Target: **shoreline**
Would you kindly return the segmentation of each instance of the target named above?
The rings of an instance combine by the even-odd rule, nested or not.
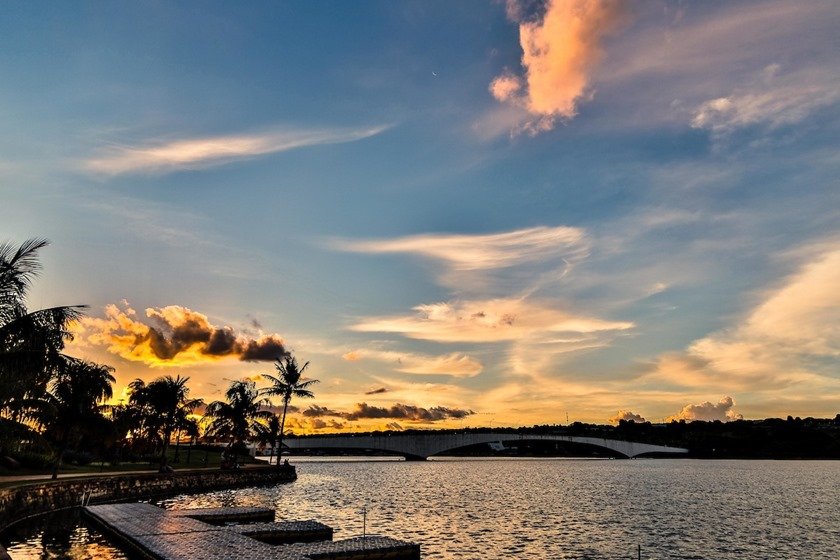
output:
[[[200,493],[205,491],[293,482],[298,477],[293,466],[283,467],[261,466],[232,470],[208,469],[183,470],[170,473],[107,473],[91,475],[67,476],[54,480],[24,479],[18,484],[0,488],[0,531],[4,531],[15,524],[35,516],[59,510],[80,507],[86,504],[115,503],[178,494]]]

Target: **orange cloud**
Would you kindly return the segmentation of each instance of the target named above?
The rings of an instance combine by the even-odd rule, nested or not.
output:
[[[641,423],[646,422],[646,419],[640,415],[626,410],[619,410],[615,415],[609,418],[609,423],[614,424],[618,424],[621,420],[628,421],[632,421],[637,423]]]
[[[126,304],[123,309],[112,304],[105,307],[105,318],[82,318],[77,327],[76,337],[81,345],[88,344],[106,346],[108,351],[130,361],[142,362],[152,366],[178,366],[213,361],[226,357],[235,357],[242,361],[272,361],[286,352],[283,340],[279,335],[273,334],[251,337],[240,334],[228,326],[217,327],[212,324],[205,315],[180,306],[146,309],[146,316],[151,320],[147,323],[137,319],[135,310]]]
[[[723,422],[742,419],[743,415],[736,413],[733,409],[735,403],[732,397],[725,396],[716,404],[707,401],[699,404],[691,404],[684,406],[682,410],[675,415],[668,417],[666,421],[679,420],[694,421],[692,420],[713,421],[718,420]]]
[[[551,129],[557,119],[568,119],[576,116],[578,103],[593,94],[589,84],[592,71],[603,55],[601,44],[604,37],[618,30],[627,20],[627,3],[620,0],[549,0],[543,16],[535,20],[523,20],[524,11],[516,0],[509,0],[508,15],[519,22],[520,42],[523,51],[522,64],[525,71],[524,80],[506,71],[490,84],[490,91],[498,101],[515,103],[524,107],[538,119],[526,124],[525,129],[533,133]]]

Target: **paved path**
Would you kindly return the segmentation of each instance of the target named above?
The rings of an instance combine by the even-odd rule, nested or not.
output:
[[[103,477],[125,475],[148,474],[158,474],[157,469],[147,469],[143,470],[98,471],[82,472],[60,473],[58,479],[92,477]],[[0,476],[0,486],[7,483],[26,482],[47,482],[51,480],[51,474],[28,474],[26,475],[20,475]],[[214,467],[205,467],[177,469],[174,472],[189,471],[220,471],[219,466]],[[258,468],[265,467],[264,463],[256,464],[241,465],[240,469]]]

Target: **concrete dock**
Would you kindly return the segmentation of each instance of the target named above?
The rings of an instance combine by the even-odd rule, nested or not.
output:
[[[130,503],[87,506],[84,510],[87,516],[98,524],[105,532],[144,557],[156,560],[192,560],[199,558],[218,560],[241,560],[245,558],[258,560],[420,560],[420,547],[416,544],[379,536],[361,537],[332,541],[332,528],[315,521],[265,522],[274,518],[274,511],[266,508],[218,508],[203,510],[167,510],[145,503]],[[244,520],[262,522],[237,525],[214,525],[207,522],[224,523]]]

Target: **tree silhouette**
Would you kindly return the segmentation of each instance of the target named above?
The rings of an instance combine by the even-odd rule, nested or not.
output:
[[[129,402],[140,409],[147,430],[160,438],[161,446],[160,471],[168,471],[168,459],[167,452],[173,432],[185,423],[187,416],[193,412],[202,403],[201,399],[188,399],[189,389],[186,385],[189,377],[179,377],[165,376],[158,378],[147,384],[138,379],[129,384],[131,391]]]
[[[115,380],[112,374],[114,368],[74,358],[67,357],[63,362],[50,386],[49,401],[54,406],[54,415],[51,423],[57,439],[58,447],[52,470],[52,478],[56,479],[64,455],[71,441],[83,431],[102,419],[100,412],[101,402],[113,396],[112,385]]]
[[[268,446],[272,449],[269,459],[270,464],[274,450],[277,446],[280,439],[281,425],[280,419],[277,415],[272,413],[266,423],[255,425],[255,439],[258,444]],[[279,455],[278,460],[279,463]]]
[[[244,443],[256,429],[259,420],[270,418],[271,413],[261,408],[270,404],[267,400],[261,399],[253,381],[246,380],[232,382],[225,394],[226,401],[213,401],[207,406],[206,416],[211,420],[206,433],[213,436],[229,439],[228,449],[236,449],[244,445]]]
[[[308,361],[300,368],[295,358],[290,353],[276,360],[275,365],[279,375],[263,374],[264,378],[271,382],[270,386],[262,390],[263,395],[280,396],[283,402],[283,408],[278,449],[282,449],[283,434],[288,407],[293,397],[306,398],[314,398],[314,393],[308,388],[320,381],[316,379],[302,380],[302,375],[310,363]]]
[[[26,307],[27,292],[40,269],[38,252],[49,244],[44,239],[29,239],[17,247],[7,243],[0,244],[0,416],[18,422],[33,406],[37,408],[46,393],[48,383],[65,361],[65,357],[61,354],[65,341],[72,337],[67,326],[74,320],[80,318],[82,305],[53,307],[30,312]]]

